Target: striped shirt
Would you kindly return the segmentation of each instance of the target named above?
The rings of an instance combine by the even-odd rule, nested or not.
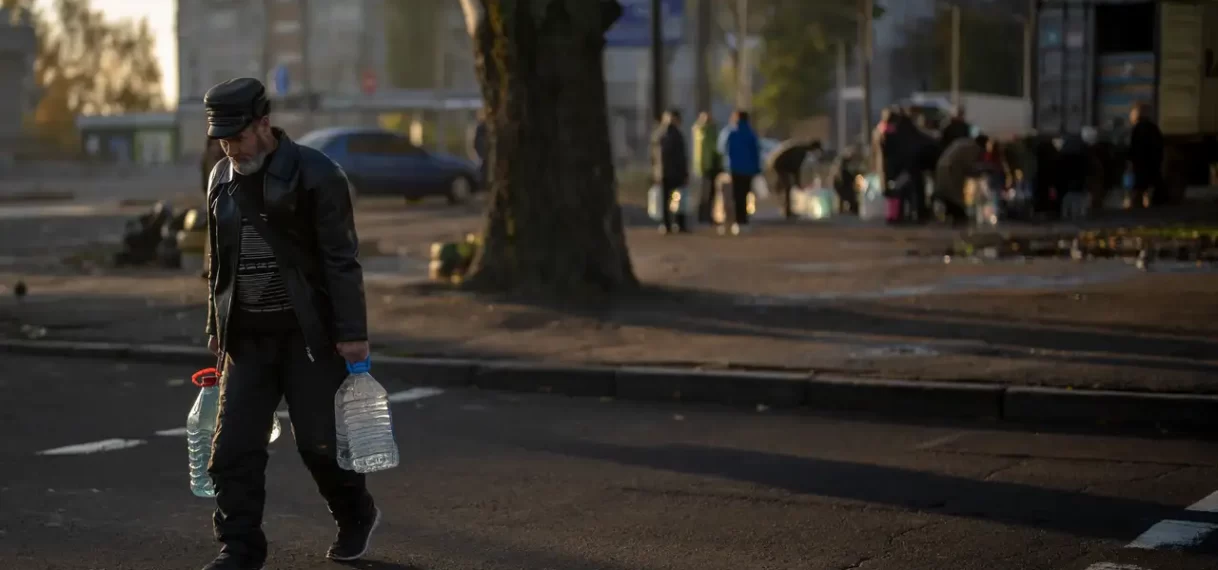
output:
[[[239,259],[237,269],[237,302],[240,310],[251,313],[271,313],[291,310],[292,306],[286,288],[270,245],[266,242],[247,218],[243,216]],[[265,213],[262,219],[266,220]]]

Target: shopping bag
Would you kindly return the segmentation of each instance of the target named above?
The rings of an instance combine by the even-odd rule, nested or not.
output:
[[[654,221],[663,221],[663,210],[669,206],[663,202],[663,189],[658,185],[654,185],[649,188],[647,199],[649,217]]]

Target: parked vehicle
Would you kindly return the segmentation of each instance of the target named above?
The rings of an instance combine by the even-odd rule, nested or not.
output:
[[[343,127],[313,131],[300,138],[297,142],[324,152],[344,169],[358,194],[369,196],[401,196],[408,200],[434,196],[444,196],[453,204],[462,203],[480,188],[479,168],[467,159],[423,149],[415,145],[405,136],[379,128]]]
[[[1026,135],[1032,128],[1032,102],[1021,97],[1013,97],[971,92],[960,92],[960,103],[965,109],[967,121],[992,138],[1004,139]],[[924,117],[926,126],[933,131],[939,131],[950,118],[954,107],[951,92],[917,92],[901,102],[902,106],[909,108],[914,115]]]

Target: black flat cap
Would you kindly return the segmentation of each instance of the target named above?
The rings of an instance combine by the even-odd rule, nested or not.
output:
[[[204,102],[208,123],[207,137],[215,139],[228,138],[238,134],[254,121],[270,113],[270,101],[267,96],[265,87],[259,80],[252,78],[236,78],[219,84],[211,88],[204,96]]]

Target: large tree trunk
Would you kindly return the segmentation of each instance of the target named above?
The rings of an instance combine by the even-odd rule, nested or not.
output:
[[[465,282],[475,289],[550,294],[579,297],[609,293],[637,286],[624,237],[610,144],[603,65],[604,33],[622,12],[617,0],[462,0],[474,45],[477,70],[485,101],[490,142],[490,198],[481,249]]]

